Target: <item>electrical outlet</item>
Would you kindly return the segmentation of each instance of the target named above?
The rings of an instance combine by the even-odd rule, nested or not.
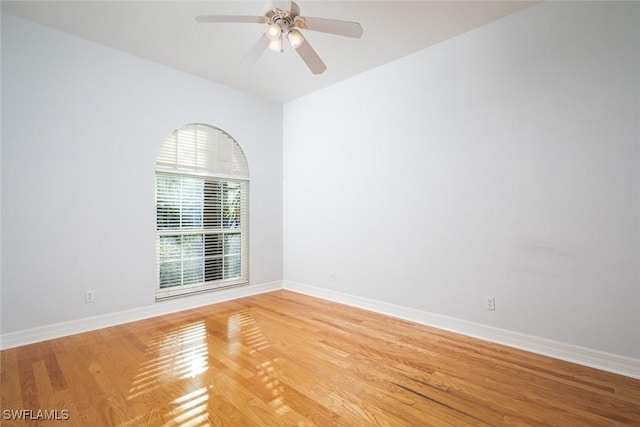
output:
[[[93,303],[95,300],[95,294],[94,290],[86,290],[85,293],[85,303]]]
[[[335,272],[330,272],[329,276],[329,280],[331,281],[335,281],[336,279],[336,277]]]
[[[488,310],[494,311],[496,309],[495,302],[495,297],[490,296],[486,296],[488,297],[485,297],[485,309]]]

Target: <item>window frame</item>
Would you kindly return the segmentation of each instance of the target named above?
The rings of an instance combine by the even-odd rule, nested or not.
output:
[[[174,130],[166,140],[172,142],[178,152],[178,143],[182,139],[175,134],[183,129],[210,132],[214,135],[210,142],[216,144],[221,134],[225,139],[225,144],[234,143],[232,150],[237,158],[239,152],[242,158],[225,171],[230,159],[223,159],[225,163],[220,168],[220,163],[210,165],[209,170],[202,167],[202,160],[195,164],[192,171],[183,164],[168,165],[165,156],[162,162],[157,161],[155,175],[156,237],[156,280],[155,297],[156,301],[243,285],[249,283],[249,187],[248,168],[244,154],[238,143],[225,132],[213,126],[198,124],[193,124]],[[168,237],[197,236],[201,234],[200,247],[201,254],[192,258],[197,262],[202,259],[202,280],[195,283],[185,283],[184,261],[190,257],[185,256],[183,244],[175,245],[180,247],[180,256],[169,261],[161,256],[161,240]],[[160,227],[159,177],[175,177],[180,179],[179,221],[177,227]],[[201,220],[200,226],[184,226],[183,207],[184,201],[182,191],[184,180],[194,180],[202,183]],[[224,228],[224,207],[228,206],[223,198],[225,182],[239,186],[239,205],[240,214],[238,227]],[[215,235],[226,236],[240,234],[239,249],[237,253],[226,253],[225,236],[219,242],[221,253],[217,255],[206,254],[207,250],[206,236]],[[161,287],[162,263],[180,262],[180,283],[176,285]],[[226,259],[239,256],[240,264],[239,275],[232,277],[224,277]],[[220,187],[220,197],[216,199],[218,205],[206,205],[205,187],[207,183]],[[204,225],[207,208],[220,211],[220,224],[218,228]],[[222,278],[207,281],[207,274],[214,275],[222,274]],[[213,151],[219,150],[215,146],[206,150]],[[197,144],[202,145],[202,139],[200,135]],[[176,160],[180,156],[176,152]],[[208,267],[207,260],[211,263]]]

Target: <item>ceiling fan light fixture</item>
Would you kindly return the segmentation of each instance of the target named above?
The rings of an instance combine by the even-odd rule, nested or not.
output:
[[[274,51],[281,52],[283,51],[282,46],[282,41],[281,37],[279,37],[275,39],[271,39],[270,43],[269,44],[269,49]]]
[[[289,42],[294,49],[296,49],[304,42],[304,38],[301,33],[297,30],[293,29],[288,32],[287,37],[289,41]]]
[[[276,23],[270,24],[267,29],[267,37],[272,41],[279,39],[282,33],[282,29],[279,24]]]

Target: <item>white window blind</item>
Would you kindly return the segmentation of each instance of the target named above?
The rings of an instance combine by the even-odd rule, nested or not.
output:
[[[160,169],[193,173],[202,173],[220,177],[224,176],[245,179],[249,177],[247,160],[240,145],[226,132],[208,125],[198,124],[191,124],[176,130],[168,137],[162,145],[157,157],[156,166]]]
[[[248,222],[249,214],[249,187],[247,162],[241,147],[229,135],[214,127],[197,124],[184,127],[173,132],[161,147],[156,164],[156,204],[158,284],[155,299],[162,299],[247,283],[249,278]]]

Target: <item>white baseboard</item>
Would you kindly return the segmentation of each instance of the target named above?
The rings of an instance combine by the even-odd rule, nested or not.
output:
[[[317,287],[284,280],[283,285],[284,289],[376,312],[465,335],[570,362],[630,377],[640,379],[640,360],[565,343],[484,325],[472,322],[365,298]]]
[[[445,330],[528,351],[586,366],[640,379],[640,360],[502,329],[441,315],[348,294],[327,289],[289,281],[275,281],[262,284],[241,286],[195,296],[160,302],[152,305],[140,308],[38,327],[32,329],[8,333],[0,336],[0,349],[6,349],[48,340],[172,313],[276,290],[284,289],[369,310]]]
[[[281,280],[262,284],[239,286],[187,297],[158,302],[152,305],[134,309],[64,322],[34,328],[26,330],[8,333],[0,336],[0,349],[7,349],[61,337],[108,327],[185,310],[276,290],[284,288]]]

